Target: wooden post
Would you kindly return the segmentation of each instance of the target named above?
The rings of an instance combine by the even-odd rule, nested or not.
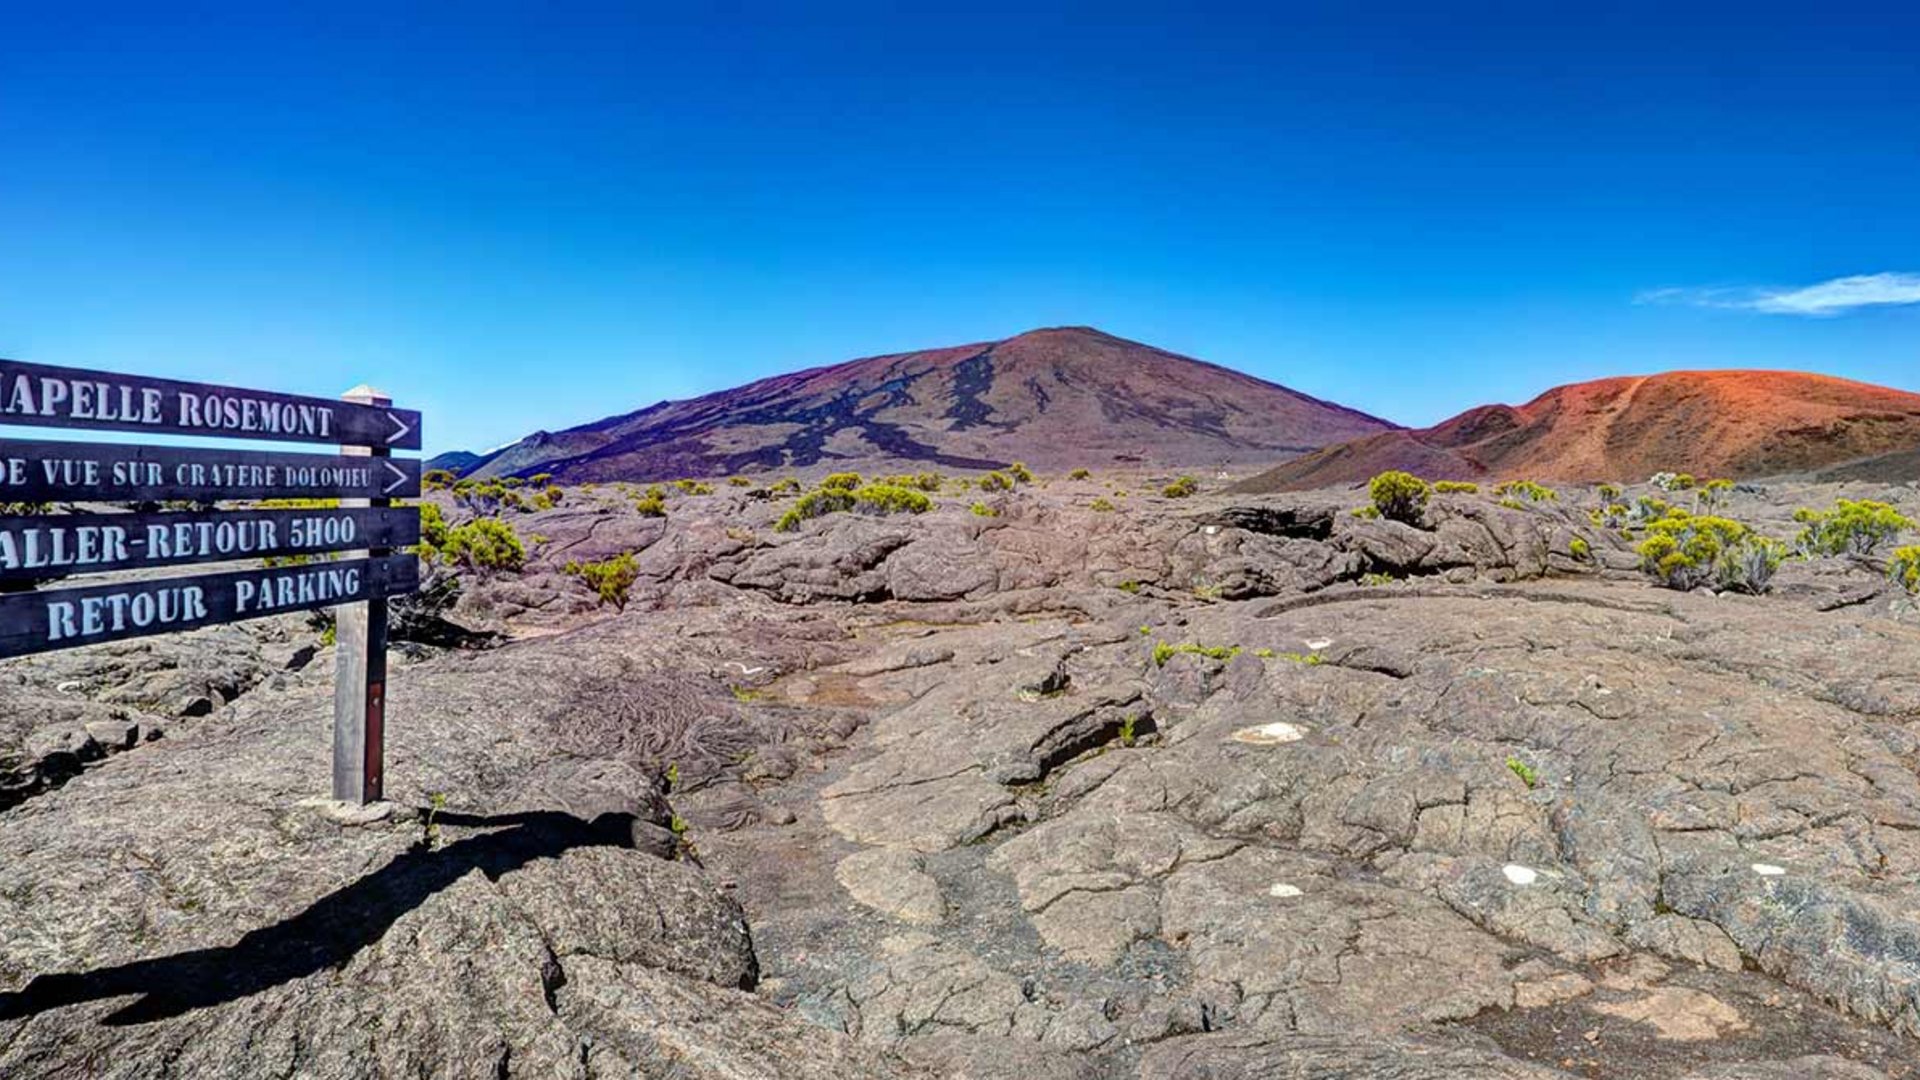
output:
[[[384,733],[388,601],[382,597],[336,607],[336,681],[334,711],[332,790],[334,799],[363,805],[383,799]],[[391,405],[390,397],[364,384],[343,395],[344,401],[383,407]],[[344,446],[341,453],[352,456],[388,457],[389,451],[383,446]],[[342,499],[342,507],[383,507],[391,505],[391,499]],[[364,553],[373,558],[390,554],[391,548],[374,548]]]

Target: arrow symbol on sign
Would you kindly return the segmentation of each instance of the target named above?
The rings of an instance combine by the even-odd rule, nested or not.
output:
[[[386,459],[380,461],[390,473],[395,477],[394,481],[386,486],[383,490],[383,495],[390,495],[395,491],[407,484],[409,480],[408,474]]]
[[[386,416],[395,426],[395,431],[388,436],[386,441],[390,444],[404,437],[414,429],[389,410]]]

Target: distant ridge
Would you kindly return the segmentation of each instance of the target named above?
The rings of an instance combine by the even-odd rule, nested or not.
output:
[[[567,482],[657,479],[820,467],[915,467],[956,470],[995,468],[1018,459],[1045,469],[1105,466],[1207,468],[1264,464],[1349,438],[1392,429],[1387,421],[1228,369],[1086,328],[1070,327],[1031,331],[1006,340],[868,358],[782,375],[686,401],[667,402],[556,433],[538,432],[471,463],[465,471],[481,477],[548,472]]]
[[[1430,479],[1530,478],[1571,482],[1633,481],[1663,470],[1739,478],[1826,469],[1837,464],[1920,448],[1920,394],[1817,374],[1739,370],[1678,372],[1610,378],[1555,387],[1522,406],[1492,405],[1474,408],[1430,428],[1394,430],[1332,445],[1285,462],[1236,486],[1244,494],[1355,484],[1388,469],[1403,469]]]

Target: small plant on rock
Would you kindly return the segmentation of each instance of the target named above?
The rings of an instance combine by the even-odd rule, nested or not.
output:
[[[1156,667],[1163,667],[1173,656],[1181,654],[1191,654],[1222,661],[1230,660],[1242,651],[1239,646],[1205,646],[1192,642],[1175,645],[1162,642],[1155,644],[1152,655],[1153,661]]]
[[[1893,551],[1889,566],[1889,577],[1896,584],[1913,594],[1920,594],[1920,545],[1902,547]]]
[[[838,472],[830,474],[822,479],[818,485],[820,490],[838,490],[851,491],[862,485],[862,477],[857,472]]]
[[[1016,483],[1031,484],[1035,482],[1035,476],[1023,462],[1015,461],[1009,465],[1005,471]]]
[[[1000,511],[982,502],[976,501],[970,506],[970,511],[974,516],[983,517],[1000,517]]]
[[[977,483],[980,490],[988,492],[1009,491],[1015,486],[1013,481],[1005,472],[994,471],[986,474],[978,479]]]
[[[1623,492],[1621,486],[1611,483],[1603,483],[1597,486],[1596,492],[1603,504],[1611,504],[1619,501]]]
[[[657,489],[650,489],[648,493],[635,501],[635,508],[642,516],[651,517],[667,517],[667,512],[663,493]]]
[[[1538,503],[1557,500],[1558,494],[1556,490],[1530,480],[1517,480],[1501,483],[1495,487],[1494,494],[1501,499],[1502,504],[1514,509],[1524,505],[1522,500],[1527,503]]]
[[[1116,509],[1115,505],[1111,501],[1104,497],[1096,497],[1089,505],[1089,509],[1095,512],[1112,512]]]
[[[1070,480],[1085,480],[1091,477],[1090,470],[1083,467],[1071,470],[1068,475]]]
[[[565,573],[579,578],[595,591],[602,605],[611,604],[623,610],[628,599],[629,592],[638,575],[637,565],[632,553],[624,553],[598,562],[569,561],[564,568]]]
[[[1507,769],[1523,782],[1527,788],[1532,789],[1537,785],[1538,779],[1536,770],[1531,766],[1516,756],[1509,756],[1505,762]]]
[[[1431,488],[1435,493],[1444,494],[1478,494],[1478,483],[1442,480],[1434,483]]]
[[[1430,499],[1431,489],[1426,482],[1404,471],[1391,470],[1374,476],[1369,483],[1369,493],[1372,505],[1379,515],[1388,519],[1410,524],[1417,521],[1423,508]]]
[[[1186,498],[1196,494],[1199,488],[1198,481],[1190,475],[1184,475],[1162,488],[1162,495],[1168,498]]]
[[[1588,541],[1583,537],[1575,536],[1569,542],[1569,552],[1576,560],[1585,561],[1589,560],[1591,556],[1591,547]]]

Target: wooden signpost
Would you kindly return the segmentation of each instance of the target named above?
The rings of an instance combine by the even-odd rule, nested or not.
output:
[[[340,454],[264,452],[192,447],[0,439],[0,511],[0,554],[0,589],[41,584],[41,589],[0,594],[0,659],[325,607],[336,610],[335,798],[364,804],[382,798],[387,600],[418,589],[417,559],[403,550],[421,538],[418,510],[393,507],[393,500],[420,495],[421,464],[389,454],[420,447],[421,416],[362,386],[339,401],[0,360],[0,425],[334,444]],[[213,563],[236,564],[224,570],[180,576],[153,573],[164,568]],[[43,587],[75,575],[111,574],[105,584]],[[261,500],[304,500],[313,504],[273,509],[230,505]],[[156,512],[161,503],[187,503],[199,509]],[[68,512],[31,512],[58,503]]]

